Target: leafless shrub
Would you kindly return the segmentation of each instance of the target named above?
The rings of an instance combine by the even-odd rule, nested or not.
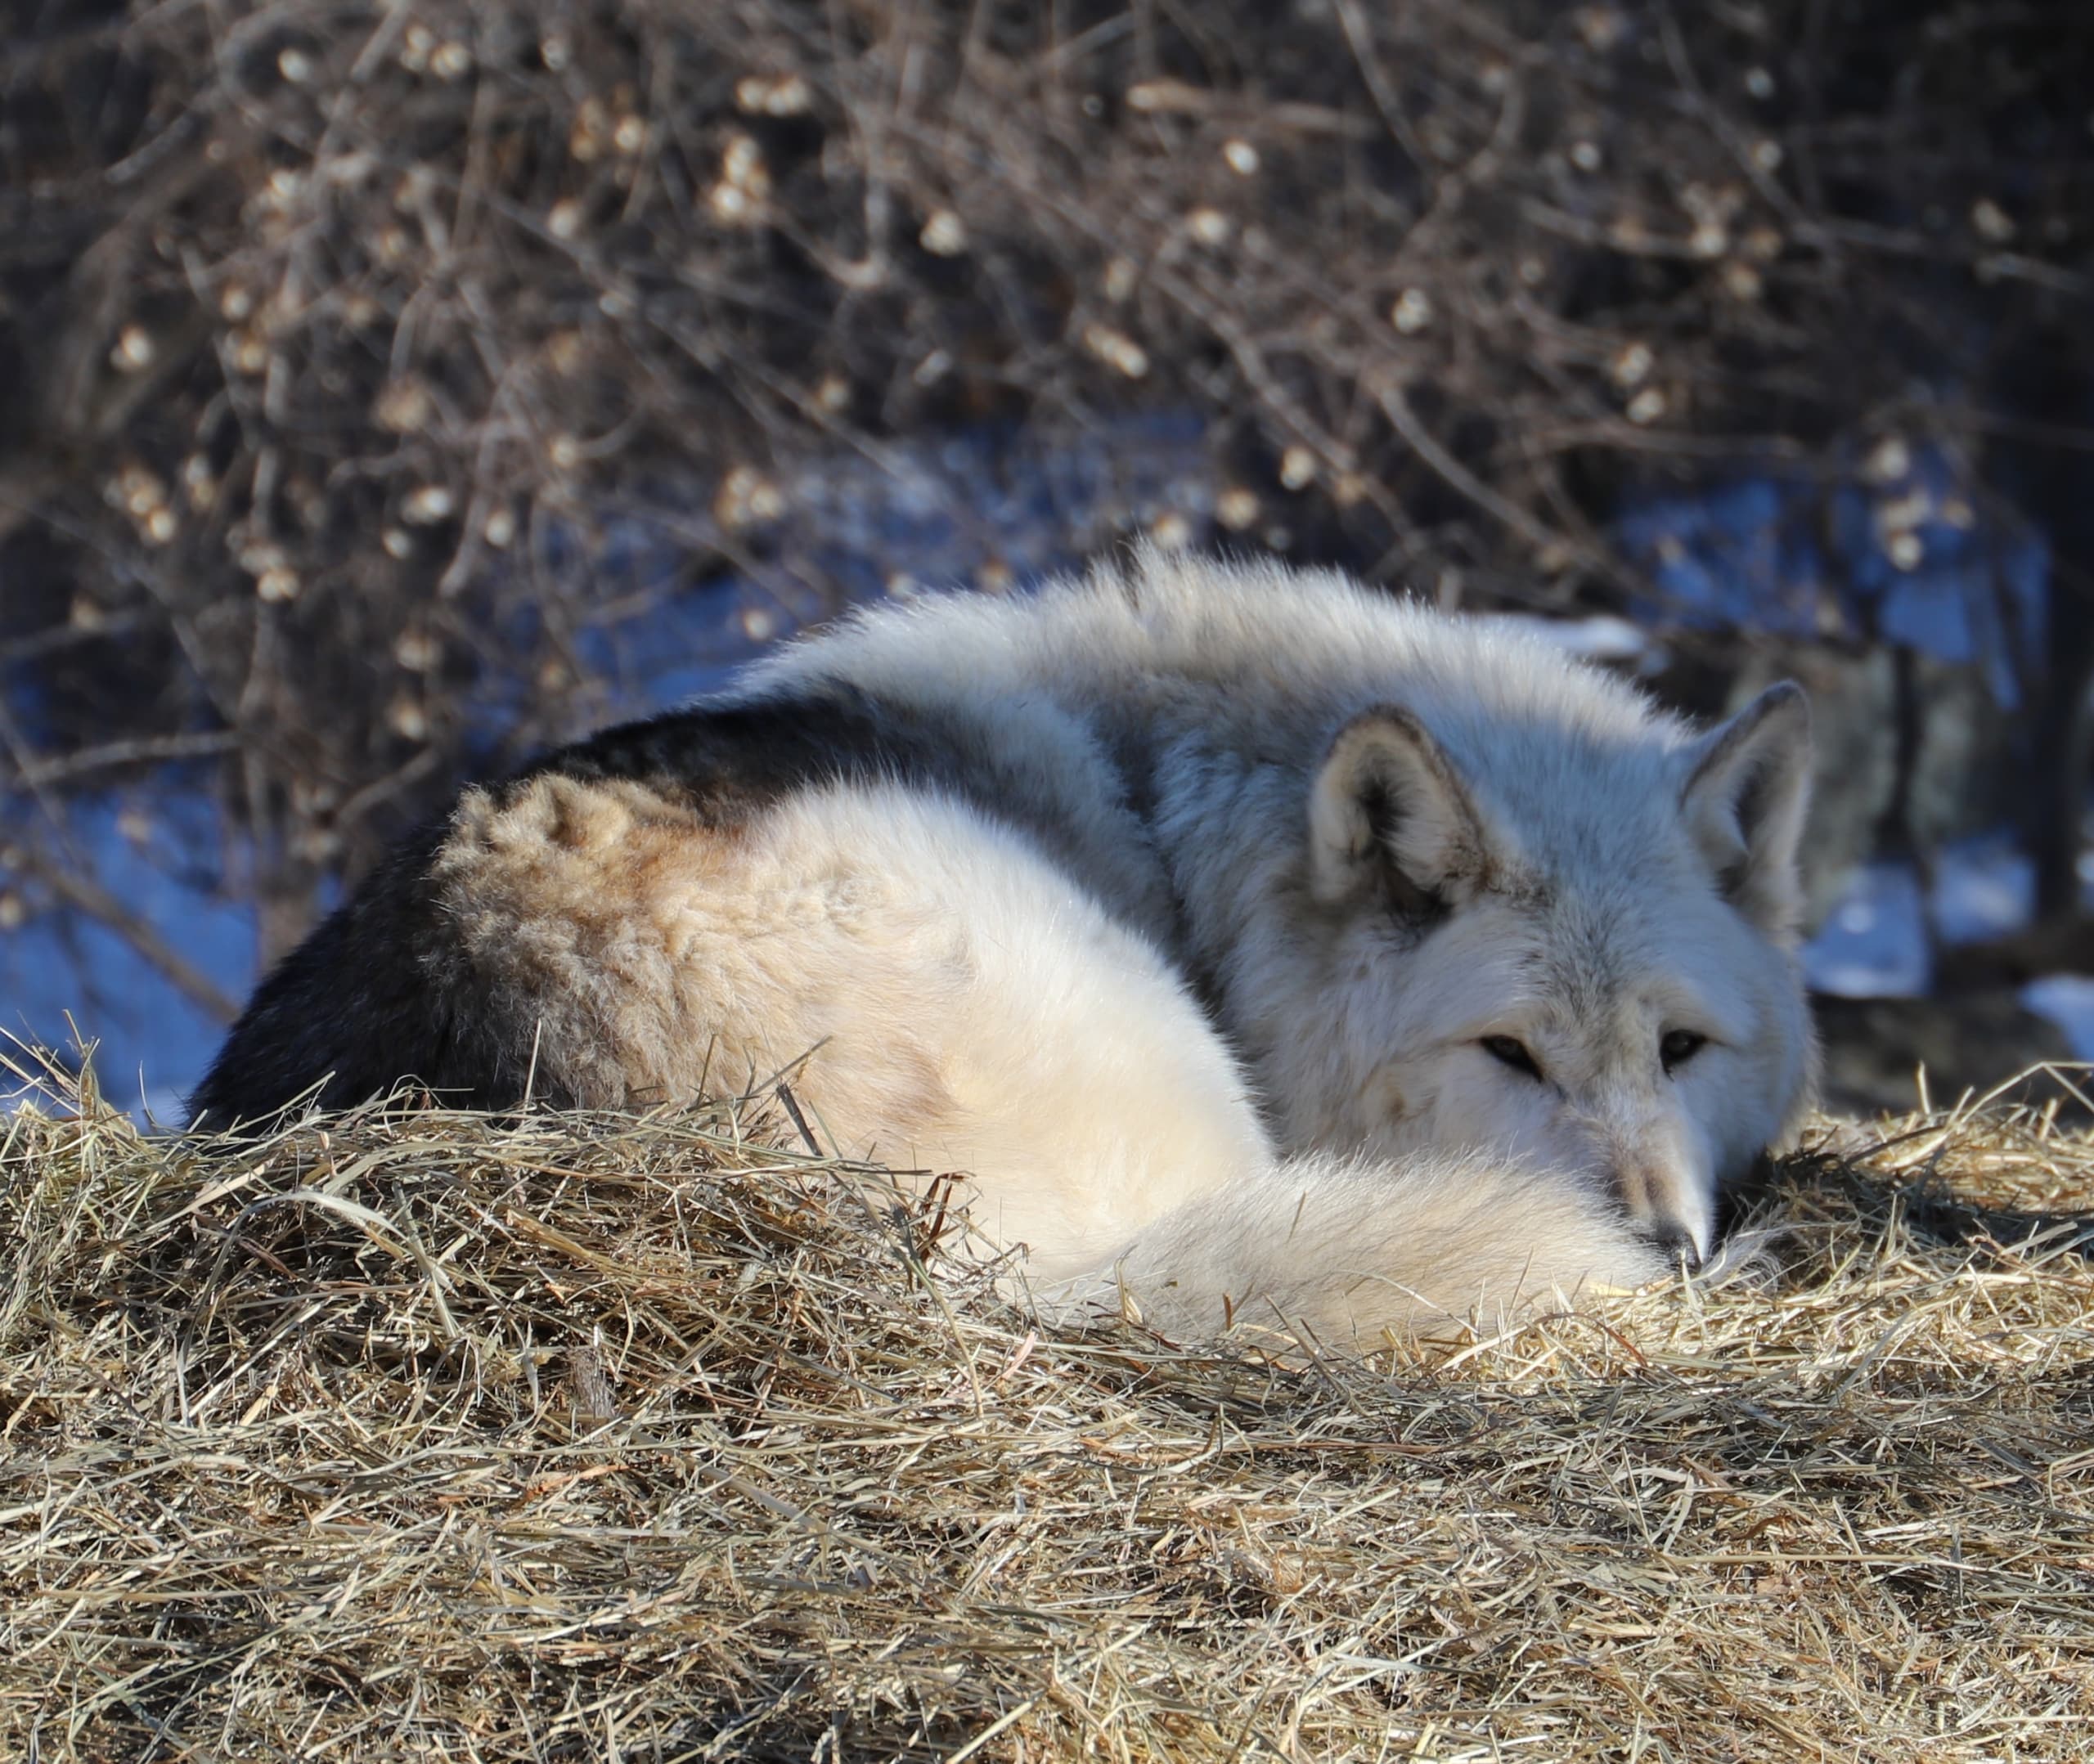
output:
[[[1035,6],[317,0],[128,11],[108,1],[43,11],[9,56],[0,141],[0,362],[26,390],[0,443],[0,731],[18,810],[160,755],[216,755],[281,942],[305,922],[322,874],[356,865],[459,772],[555,736],[603,707],[585,638],[635,590],[591,577],[591,534],[649,486],[687,500],[685,582],[725,566],[838,595],[792,546],[793,473],[960,425],[1008,422],[1074,449],[1130,411],[1193,412],[1216,459],[1211,527],[1229,541],[1344,560],[1448,599],[1614,604],[1652,586],[1610,524],[1628,491],[1672,473],[1747,469],[1858,483],[1884,447],[1946,447],[1977,505],[2015,498],[2046,519],[2074,500],[2057,461],[2086,460],[2089,155],[2083,106],[2094,29],[2080,9],[1519,3]],[[2093,648],[2083,522],[2053,541],[2063,584],[2045,728],[2069,747]],[[1826,594],[1827,629],[1865,640],[1867,613]]]

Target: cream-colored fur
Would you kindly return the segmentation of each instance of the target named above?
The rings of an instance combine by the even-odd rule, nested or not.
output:
[[[839,1153],[971,1178],[974,1225],[995,1245],[1025,1247],[1024,1277],[1058,1310],[1121,1301],[1177,1331],[1209,1333],[1234,1313],[1295,1317],[1329,1342],[1368,1342],[1446,1315],[1500,1318],[1647,1279],[1712,1244],[1717,1192],[1784,1131],[1807,1096],[1813,1049],[1791,952],[1808,734],[1800,697],[1781,690],[1708,738],[1539,641],[1373,594],[1335,577],[1148,555],[1134,567],[1009,601],[957,596],[858,616],[748,671],[721,702],[790,705],[843,690],[964,748],[968,791],[896,779],[811,783],[742,823],[708,822],[669,785],[543,774],[502,796],[469,792],[433,870],[439,906],[502,1013],[537,1024],[537,1069],[562,1093],[604,1106],[734,1091],[785,1075],[809,1121]]]
[[[1153,945],[1120,926],[1022,840],[952,800],[891,786],[815,790],[788,802],[737,838],[681,829],[658,857],[644,846],[639,792],[544,779],[506,812],[467,811],[474,839],[453,838],[442,873],[470,949],[487,965],[531,960],[532,990],[572,1013],[543,1033],[546,1077],[601,1106],[743,1090],[784,1075],[827,1150],[906,1169],[971,1173],[976,1223],[1002,1243],[1027,1245],[1033,1275],[1050,1281],[1105,1263],[1148,1220],[1269,1163],[1266,1135],[1234,1062]],[[594,821],[583,837],[549,837],[564,805],[570,828],[579,802]]]
[[[1144,1227],[1109,1271],[1044,1287],[1039,1295],[1057,1312],[1126,1312],[1168,1333],[1198,1340],[1229,1323],[1302,1335],[1323,1345],[1358,1349],[1444,1333],[1449,1323],[1487,1330],[1574,1305],[1579,1297],[1639,1286],[1678,1268],[1629,1235],[1599,1196],[1490,1152],[1473,1150],[1413,1156],[1398,1165],[1321,1153],[1277,1161],[1251,1178],[1216,1188]]]
[[[796,1101],[829,1151],[895,1166],[909,1180],[966,1172],[973,1223],[991,1246],[1023,1246],[1022,1279],[1044,1305],[1063,1316],[1121,1305],[1189,1335],[1215,1333],[1236,1313],[1298,1321],[1332,1344],[1370,1344],[1423,1314],[1499,1317],[1569,1300],[1585,1284],[1636,1285],[1664,1269],[1664,1258],[1632,1240],[1599,1196],[1492,1156],[1416,1159],[1400,1167],[1328,1156],[1280,1156],[1230,1051],[1154,945],[1115,922],[1026,841],[960,802],[894,786],[820,789],[793,799],[744,836],[708,834],[646,788],[542,778],[503,811],[469,797],[438,868],[447,901],[475,959],[521,975],[544,1010],[542,1075],[603,1106],[743,1089],[788,1073]]]

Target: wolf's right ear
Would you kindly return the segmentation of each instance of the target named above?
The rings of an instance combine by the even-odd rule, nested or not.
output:
[[[1497,847],[1468,787],[1436,740],[1413,713],[1397,707],[1383,707],[1360,714],[1339,730],[1311,787],[1309,820],[1311,889],[1317,901],[1332,905],[1376,886],[1392,894],[1399,905],[1415,913],[1428,909],[1453,887],[1486,885]]]
[[[1798,859],[1808,809],[1813,756],[1808,698],[1793,681],[1773,685],[1702,740],[1682,790],[1681,806],[1690,832],[1716,876],[1720,887],[1745,915],[1770,936],[1782,939],[1794,936],[1804,904]]]

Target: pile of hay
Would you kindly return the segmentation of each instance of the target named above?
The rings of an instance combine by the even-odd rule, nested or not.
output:
[[[1920,1115],[1791,1162],[1760,1208],[1787,1228],[1776,1275],[1638,1296],[1424,1365],[1186,1353],[1122,1323],[1084,1335],[1036,1332],[933,1241],[950,1220],[737,1140],[732,1118],[488,1120],[375,1111],[214,1156],[145,1137],[90,1099],[71,1117],[24,1110],[0,1128],[0,1755],[17,1758],[869,1759],[2060,1758],[2080,1757],[2094,1694],[2094,1295],[2068,1214],[2094,1194],[2094,1144],[2038,1114]]]

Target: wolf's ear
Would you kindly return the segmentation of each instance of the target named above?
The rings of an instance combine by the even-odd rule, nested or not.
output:
[[[1795,933],[1803,902],[1797,857],[1808,810],[1812,747],[1808,700],[1798,685],[1786,681],[1770,687],[1731,720],[1709,734],[1697,749],[1681,793],[1682,810],[1691,833],[1725,893],[1746,917],[1771,936],[1785,938]]]
[[[1411,712],[1386,706],[1358,715],[1337,732],[1311,788],[1310,826],[1311,891],[1320,903],[1334,904],[1375,886],[1390,891],[1399,905],[1415,913],[1427,910],[1454,884],[1484,882],[1491,867],[1494,845],[1468,787],[1437,742]]]

